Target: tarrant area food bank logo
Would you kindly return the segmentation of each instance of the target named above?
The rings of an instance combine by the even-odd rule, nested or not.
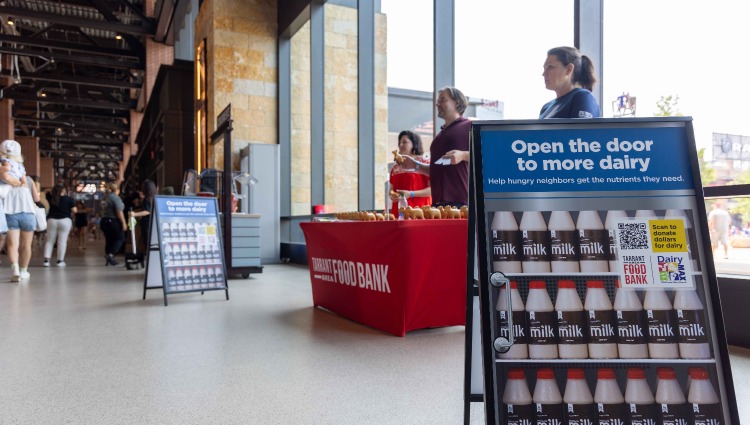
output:
[[[665,283],[687,283],[687,276],[685,270],[684,260],[682,257],[674,256],[657,256],[657,264],[660,282]]]

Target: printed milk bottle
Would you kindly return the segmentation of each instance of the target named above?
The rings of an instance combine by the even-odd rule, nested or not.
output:
[[[622,289],[617,280],[614,307],[616,312],[618,336],[618,353],[620,358],[625,359],[644,359],[649,358],[647,339],[648,331],[647,331],[645,315],[641,302],[636,291],[628,289]]]
[[[615,332],[615,317],[611,302],[607,293],[604,287],[604,282],[599,280],[589,280],[587,284],[586,299],[585,297],[584,308],[587,312],[588,324],[588,349],[590,358],[618,358],[617,345],[617,338]]]
[[[704,317],[704,308],[702,303],[695,290],[689,289],[684,290],[676,290],[673,307],[676,312],[678,332],[678,342],[680,357],[686,359],[706,359],[711,357],[707,335],[706,323]]]
[[[514,336],[514,341],[508,352],[497,354],[498,358],[511,359],[528,359],[528,340],[526,330],[526,316],[524,304],[518,290],[516,281],[510,281],[512,304],[512,316]],[[508,339],[507,296],[507,284],[500,289],[498,301],[496,307],[499,319],[499,335]]]
[[[532,398],[526,380],[524,369],[520,368],[512,368],[508,370],[506,385],[503,394],[502,401],[505,406],[505,424],[510,425],[528,425],[534,423],[534,407]]]
[[[493,245],[493,271],[499,271],[505,273],[522,273],[522,268],[521,264],[522,258],[522,252],[521,235],[515,218],[512,211],[497,211],[494,214],[491,226]]]
[[[609,210],[607,213],[604,225],[608,233],[609,241],[609,250],[608,254],[609,272],[620,272],[618,265],[615,240],[616,226],[615,221],[628,218],[627,213],[623,210]]]
[[[558,283],[558,290],[555,304],[555,308],[557,316],[558,334],[558,345],[559,357],[563,359],[568,359],[575,358],[584,359],[588,357],[588,349],[585,329],[586,321],[581,300],[576,289],[575,281],[570,280],[560,280]]]
[[[556,318],[554,308],[546,288],[546,283],[543,281],[531,281],[529,284],[529,292],[525,308],[528,313],[528,323],[529,331],[528,344],[529,358],[534,359],[554,359],[558,357],[558,351],[556,333]]]
[[[580,271],[578,259],[578,245],[576,228],[568,211],[552,211],[550,217],[548,226],[550,235],[550,249],[551,271],[554,273],[576,273]]]
[[[567,372],[567,381],[563,400],[565,404],[568,425],[589,425],[593,423],[592,421],[596,416],[596,411],[593,402],[594,401],[585,377],[584,370],[579,368],[570,368]]]
[[[709,375],[705,369],[696,367],[697,368],[690,368],[690,381],[687,400],[693,417],[693,423],[696,425],[714,425],[724,423],[721,402],[709,378]]]
[[[537,370],[537,379],[533,395],[533,399],[536,409],[536,425],[559,425],[563,423],[564,417],[563,412],[562,397],[558,388],[553,370],[549,368],[542,368]]]
[[[645,371],[641,368],[628,368],[627,373],[627,381],[625,395],[625,400],[628,411],[629,420],[632,425],[656,425],[656,420],[657,415],[654,396],[648,383],[645,378]]]
[[[676,326],[676,321],[674,317],[674,311],[667,295],[664,289],[648,289],[645,296],[643,306],[646,311],[648,330],[648,346],[650,358],[674,359],[679,357],[679,351],[675,332]]]
[[[551,271],[549,249],[550,244],[548,228],[540,211],[528,211],[523,213],[519,228],[522,235],[522,267],[523,273],[548,273]]]
[[[672,368],[665,367],[657,369],[657,374],[658,380],[655,398],[659,408],[661,421],[662,425],[682,425],[687,424],[691,420],[685,396],[676,378],[676,374]]]
[[[635,214],[635,218],[641,218],[656,219],[657,217],[654,210],[637,210]]]
[[[580,211],[577,219],[576,226],[578,233],[580,271],[584,273],[597,273],[609,271],[609,234],[605,230],[599,215],[598,211]]]
[[[622,393],[617,383],[614,369],[608,368],[600,368],[597,372],[597,382],[594,397],[599,425],[623,425],[628,422],[628,417]]]

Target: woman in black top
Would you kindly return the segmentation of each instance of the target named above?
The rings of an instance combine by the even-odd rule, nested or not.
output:
[[[50,258],[56,242],[57,244],[57,267],[63,267],[66,265],[64,261],[67,247],[67,240],[72,227],[72,221],[71,216],[77,212],[75,202],[71,197],[67,196],[67,189],[61,184],[56,184],[48,196],[48,200],[50,207],[47,217],[47,238],[44,250],[44,267],[50,267]]]
[[[75,232],[78,242],[78,248],[81,250],[85,250],[86,234],[87,229],[89,224],[89,220],[87,210],[85,206],[82,201],[77,201],[76,206],[77,211],[75,214],[75,220],[74,224],[75,228]]]
[[[157,192],[156,186],[154,182],[150,180],[145,180],[142,184],[140,193],[141,199],[141,211],[136,212],[130,211],[129,215],[132,217],[140,218],[139,222],[141,243],[146,253],[148,253],[151,212],[153,209],[154,198]]]

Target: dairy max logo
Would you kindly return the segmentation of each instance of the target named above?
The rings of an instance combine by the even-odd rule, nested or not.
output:
[[[657,258],[657,266],[660,282],[687,282],[687,276],[685,270],[685,266],[683,263],[683,258],[675,256],[663,256],[659,255]]]

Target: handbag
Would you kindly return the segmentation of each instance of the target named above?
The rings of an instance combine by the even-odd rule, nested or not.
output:
[[[36,232],[43,232],[47,230],[46,212],[44,208],[34,204],[33,210],[37,224],[36,228]],[[27,184],[29,187],[29,196],[31,196],[31,184],[33,184],[31,179],[27,177]]]
[[[37,225],[36,228],[36,232],[43,232],[47,230],[47,226],[46,213],[45,209],[41,207],[35,205],[35,209],[34,213],[36,220]]]

